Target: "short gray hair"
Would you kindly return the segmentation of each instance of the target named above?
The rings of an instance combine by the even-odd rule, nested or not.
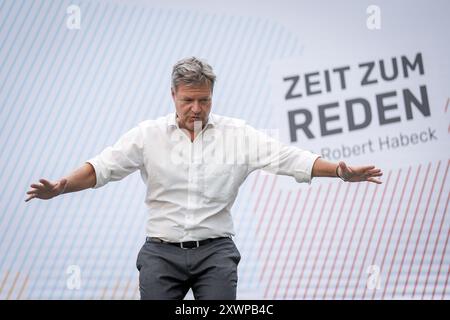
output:
[[[193,86],[207,84],[210,86],[211,92],[213,92],[214,82],[215,84],[216,77],[211,66],[203,60],[199,59],[195,57],[188,57],[190,58],[185,58],[179,61],[173,66],[172,77],[172,88],[176,91],[179,84],[184,84],[188,86]]]

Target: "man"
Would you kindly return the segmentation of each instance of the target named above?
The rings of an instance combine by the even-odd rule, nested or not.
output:
[[[234,235],[232,217],[230,212],[240,186],[251,172],[261,169],[277,174],[292,176],[299,182],[311,183],[312,177],[339,177],[343,180],[352,182],[367,181],[380,184],[378,178],[383,172],[373,166],[348,166],[343,162],[337,164],[324,160],[319,155],[291,146],[287,146],[245,124],[242,120],[211,114],[213,89],[216,77],[210,65],[192,56],[177,62],[173,68],[171,92],[176,112],[157,119],[144,121],[126,133],[111,147],[107,148],[66,177],[54,182],[43,179],[31,185],[26,201],[36,198],[50,199],[61,194],[100,187],[111,181],[118,181],[138,169],[147,188],[146,203],[149,209],[145,243],[138,254],[136,266],[139,271],[139,284],[141,299],[183,299],[188,290],[192,288],[195,299],[236,299],[237,269],[241,256],[232,239]]]

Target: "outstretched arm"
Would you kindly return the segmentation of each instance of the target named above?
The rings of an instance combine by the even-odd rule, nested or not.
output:
[[[381,170],[372,165],[362,166],[348,166],[345,162],[341,161],[337,164],[326,160],[322,158],[318,158],[314,163],[312,170],[312,177],[338,177],[345,181],[350,182],[356,182],[367,181],[379,184],[383,183],[375,177],[379,177],[383,174]]]
[[[96,176],[95,171],[92,165],[86,162],[84,165],[74,171],[68,176],[54,182],[49,181],[45,179],[40,179],[38,183],[34,183],[30,185],[31,189],[27,192],[28,198],[24,201],[27,202],[34,198],[48,200],[61,194],[79,191],[95,186],[96,182]]]

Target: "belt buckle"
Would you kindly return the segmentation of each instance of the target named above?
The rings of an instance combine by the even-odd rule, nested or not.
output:
[[[183,246],[183,242],[180,242],[180,247],[183,249],[192,249],[190,248],[186,248]],[[195,241],[196,243],[196,248],[200,247],[199,246],[199,241]]]

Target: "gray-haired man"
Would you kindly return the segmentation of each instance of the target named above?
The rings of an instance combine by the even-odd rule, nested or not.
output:
[[[177,62],[173,67],[171,92],[176,112],[154,120],[143,121],[123,135],[114,145],[105,149],[98,155],[66,177],[54,182],[43,179],[31,185],[26,201],[36,198],[50,199],[61,194],[100,187],[111,181],[120,180],[138,169],[147,188],[146,203],[148,209],[146,240],[137,257],[137,267],[140,273],[139,280],[141,299],[183,299],[191,287],[196,299],[235,299],[238,277],[237,269],[241,256],[232,239],[234,232],[231,210],[240,186],[251,172],[261,169],[277,174],[292,176],[299,182],[311,183],[312,177],[337,177],[350,182],[368,181],[379,184],[382,171],[372,166],[348,166],[343,162],[337,164],[326,161],[317,154],[291,146],[285,145],[246,124],[242,120],[211,114],[213,88],[216,77],[210,65],[199,59],[192,57]]]

